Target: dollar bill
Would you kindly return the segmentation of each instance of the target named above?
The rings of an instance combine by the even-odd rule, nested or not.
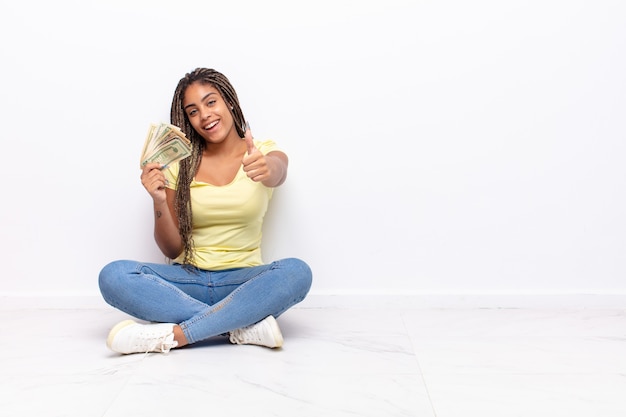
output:
[[[189,148],[181,141],[176,138],[165,146],[157,150],[143,161],[142,165],[149,163],[156,162],[167,165],[177,162],[189,156],[190,154]]]
[[[143,148],[140,163],[140,168],[148,163],[157,162],[165,165],[169,165],[190,156],[191,152],[191,145],[189,140],[181,130],[176,126],[164,123],[156,124],[150,124]]]

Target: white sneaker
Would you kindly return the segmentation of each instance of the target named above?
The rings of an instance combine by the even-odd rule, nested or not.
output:
[[[274,348],[281,347],[283,343],[283,336],[274,317],[272,316],[268,316],[263,320],[255,324],[242,328],[234,330],[230,332],[230,342],[236,344],[250,344]]]
[[[174,340],[174,335],[173,330],[174,324],[168,323],[146,324],[140,324],[132,320],[127,320],[117,324],[110,332],[107,339],[107,346],[113,351],[124,354],[156,352],[167,353],[172,348],[177,346],[178,342]]]

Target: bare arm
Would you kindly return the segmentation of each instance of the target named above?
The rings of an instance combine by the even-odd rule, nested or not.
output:
[[[286,179],[288,168],[288,157],[284,152],[278,151],[269,152],[267,155],[263,155],[255,146],[253,140],[250,130],[248,129],[245,134],[245,138],[247,145],[247,152],[242,159],[243,168],[249,178],[254,181],[259,182],[268,187],[276,187],[282,185]]]
[[[166,202],[154,203],[154,237],[157,244],[164,255],[171,259],[175,258],[183,251],[183,244],[179,232],[178,221],[176,217],[174,208],[175,190],[166,188]]]
[[[268,169],[268,174],[267,178],[261,181],[265,186],[272,187],[276,187],[281,185],[286,181],[288,166],[288,158],[286,154],[280,151],[274,151],[267,154],[265,158]]]
[[[143,186],[153,198],[154,218],[154,237],[158,246],[165,256],[171,259],[175,258],[182,252],[183,244],[179,232],[178,222],[174,210],[175,191],[166,188],[166,179],[163,173],[161,164],[153,163],[143,167],[141,178]]]

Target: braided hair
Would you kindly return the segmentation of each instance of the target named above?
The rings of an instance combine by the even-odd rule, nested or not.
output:
[[[192,237],[192,211],[190,193],[190,185],[199,167],[205,146],[205,141],[195,130],[189,121],[186,113],[183,108],[183,102],[186,89],[193,83],[209,84],[218,90],[231,112],[237,132],[242,139],[245,134],[245,120],[235,90],[225,75],[213,69],[203,68],[198,68],[183,77],[179,82],[173,97],[171,109],[171,124],[179,127],[191,142],[192,151],[190,156],[179,162],[179,173],[174,206],[179,225],[179,233],[182,239],[184,251],[183,265],[194,265],[194,245]]]

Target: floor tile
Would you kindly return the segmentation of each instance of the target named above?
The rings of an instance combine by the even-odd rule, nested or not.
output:
[[[626,416],[626,310],[524,309],[387,309],[380,311],[373,308],[293,308],[278,319],[286,341],[282,349],[231,345],[224,336],[162,354],[119,355],[109,351],[104,344],[110,327],[127,316],[113,309],[66,309],[0,310],[0,331],[11,336],[10,343],[3,343],[0,364],[4,377],[0,382],[0,415],[12,417],[103,417],[152,416],[176,414],[282,416],[379,417],[410,416],[429,417],[588,416]]]

